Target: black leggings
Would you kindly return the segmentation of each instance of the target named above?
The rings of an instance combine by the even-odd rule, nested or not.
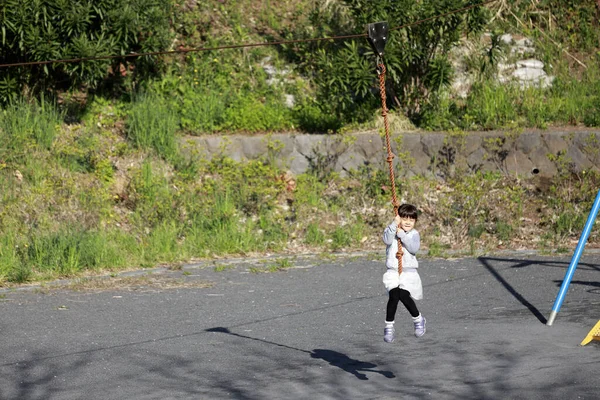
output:
[[[408,310],[412,317],[418,317],[420,314],[413,299],[411,298],[410,293],[406,290],[398,288],[393,288],[389,293],[389,299],[387,304],[387,308],[386,321],[394,321],[397,309],[398,303],[400,300],[406,308]]]

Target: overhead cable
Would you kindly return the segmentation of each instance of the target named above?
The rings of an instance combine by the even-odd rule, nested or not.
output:
[[[120,55],[113,55],[73,58],[69,59],[59,59],[42,61],[22,62],[16,63],[0,64],[0,68],[20,67],[52,64],[102,60],[122,58],[131,58],[138,57],[189,53],[194,52],[212,51],[230,49],[257,47],[313,42],[331,40],[337,40],[350,39],[362,37],[367,37],[367,34],[354,34],[352,35],[335,36],[318,38],[275,41],[256,43],[227,45],[212,47],[203,47],[162,51],[138,53],[132,53]],[[443,14],[437,15],[399,26],[390,29],[390,31],[397,30],[413,26],[439,18],[469,10],[470,9],[486,5],[498,0],[487,0],[487,1],[447,12]]]

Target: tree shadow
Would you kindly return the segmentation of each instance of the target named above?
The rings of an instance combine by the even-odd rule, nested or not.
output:
[[[325,349],[315,349],[311,351],[305,350],[269,341],[235,333],[224,327],[216,327],[205,330],[211,332],[222,333],[268,344],[310,354],[311,358],[321,359],[327,362],[331,365],[339,368],[353,375],[360,380],[368,380],[367,375],[363,372],[372,372],[380,374],[387,378],[393,378],[396,376],[390,371],[383,371],[375,369],[377,365],[373,363],[358,360],[351,358],[345,354],[336,351]]]
[[[578,285],[589,286],[593,288],[586,291],[589,293],[599,293],[600,287],[600,282],[583,281],[577,280],[573,280],[569,283],[572,285]],[[561,287],[563,282],[563,280],[554,280],[554,283],[555,281],[557,287]]]

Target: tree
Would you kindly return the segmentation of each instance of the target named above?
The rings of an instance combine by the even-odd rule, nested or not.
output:
[[[331,36],[365,33],[367,24],[386,20],[391,30],[384,56],[387,73],[389,107],[400,107],[413,120],[418,118],[423,106],[434,92],[451,83],[453,70],[448,58],[448,51],[458,44],[462,36],[481,31],[487,23],[487,10],[481,6],[445,16],[438,17],[451,11],[478,4],[482,0],[400,0],[375,2],[367,0],[345,0],[328,12],[322,8],[316,8],[313,14],[314,35]],[[366,113],[372,115],[373,108],[378,106],[372,97],[379,92],[368,88],[374,88],[377,80],[375,73],[375,58],[366,40],[360,39],[351,44],[347,41],[331,41],[294,47],[301,53],[300,59],[304,59],[303,69],[314,76],[317,83],[321,103],[331,106],[339,115],[348,117],[348,113]],[[404,26],[421,20],[426,20],[416,25]],[[339,22],[352,20],[344,25]]]
[[[0,63],[5,64],[128,54],[132,53],[160,51],[169,48],[173,35],[170,28],[173,0],[5,0],[0,3]],[[137,80],[160,71],[162,65],[156,57],[137,57],[66,63],[57,63],[0,69],[0,100],[5,102],[21,94],[28,96],[54,90],[65,90],[75,87],[93,89],[110,80],[122,80],[128,74],[132,75],[132,79]]]

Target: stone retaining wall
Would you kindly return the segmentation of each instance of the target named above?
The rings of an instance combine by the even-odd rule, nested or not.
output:
[[[398,176],[424,175],[447,176],[455,171],[498,171],[523,177],[535,175],[542,177],[552,177],[560,171],[580,172],[594,169],[598,172],[600,163],[600,130],[571,128],[559,130],[539,130],[457,133],[405,132],[392,134],[391,143],[392,151],[396,155],[394,162]],[[186,141],[196,147],[201,155],[208,159],[220,154],[228,156],[237,161],[264,158],[295,174],[299,174],[311,170],[339,172],[343,175],[366,166],[375,169],[387,169],[387,153],[385,139],[378,132],[337,135],[278,134],[255,136],[208,136],[187,138]]]

